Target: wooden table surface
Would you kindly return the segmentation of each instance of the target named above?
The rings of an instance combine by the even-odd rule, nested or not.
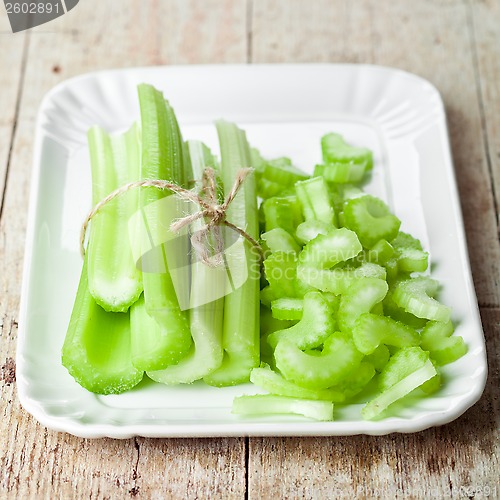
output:
[[[0,7],[0,380],[1,399],[0,444],[0,498],[247,498],[434,497],[499,497],[499,374],[498,351],[500,327],[499,244],[500,158],[500,0],[150,0],[82,0],[74,10],[51,23],[25,33],[11,35],[4,9]],[[284,62],[352,62],[380,64],[405,69],[430,80],[442,93],[449,121],[451,140],[473,274],[488,348],[489,376],[483,399],[452,424],[414,434],[376,437],[183,439],[88,440],[46,430],[19,406],[15,380],[15,350],[35,118],[42,96],[58,82],[72,76],[97,69],[151,65],[205,63],[279,63]]]

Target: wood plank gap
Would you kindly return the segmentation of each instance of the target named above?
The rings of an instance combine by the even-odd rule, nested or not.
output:
[[[10,139],[6,165],[4,183],[1,195],[0,204],[0,220],[2,219],[3,209],[4,209],[5,197],[7,189],[9,174],[12,158],[19,117],[20,106],[23,93],[25,75],[26,71],[29,42],[29,35],[27,34],[24,40],[22,55],[21,68],[20,67],[21,74],[19,80],[16,99],[14,119],[12,127],[12,131]]]
[[[253,0],[247,0],[246,19],[247,44],[247,63],[250,64],[252,63],[253,53],[253,46],[252,48],[253,40]]]
[[[480,76],[478,52],[473,16],[473,9],[471,4],[471,0],[468,0],[466,4],[466,20],[468,33],[471,43],[471,47],[473,70],[478,103],[479,105],[480,119],[482,131],[483,143],[489,175],[490,188],[492,193],[497,231],[497,239],[499,236],[500,225],[499,222],[499,213],[495,187],[492,162],[490,152],[489,141],[484,102],[484,92]]]

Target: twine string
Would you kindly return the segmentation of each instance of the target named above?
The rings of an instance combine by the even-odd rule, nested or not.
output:
[[[93,217],[114,199],[122,196],[130,190],[143,187],[152,187],[162,190],[169,190],[186,200],[195,203],[201,207],[199,211],[176,220],[171,223],[170,230],[175,233],[187,226],[200,219],[205,220],[205,226],[191,235],[191,243],[200,260],[211,267],[216,267],[222,263],[222,254],[224,247],[223,236],[219,226],[224,225],[243,237],[262,254],[262,249],[259,243],[243,229],[227,220],[227,210],[237,195],[248,175],[253,171],[249,168],[243,168],[238,171],[232,187],[222,204],[218,204],[217,193],[217,185],[214,168],[207,167],[203,173],[201,195],[181,187],[174,183],[162,180],[145,180],[130,182],[113,191],[97,203],[90,211],[81,227],[80,240],[80,249],[83,257],[85,253],[85,239],[89,224]],[[210,242],[210,234],[213,234],[215,245],[215,250]]]

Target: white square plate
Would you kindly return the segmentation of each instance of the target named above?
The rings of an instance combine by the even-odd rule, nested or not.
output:
[[[139,68],[93,73],[63,82],[46,95],[38,115],[17,356],[18,393],[23,406],[47,427],[84,437],[177,436],[311,435],[385,434],[392,432],[411,432],[452,421],[478,400],[483,390],[487,371],[484,340],[470,270],[450,152],[443,105],[437,90],[425,80],[399,70],[365,65],[293,65],[229,66]],[[258,391],[250,385],[219,389],[199,384],[169,388],[146,380],[129,393],[112,396],[93,395],[79,386],[61,364],[60,355],[82,264],[78,249],[80,225],[90,207],[90,172],[85,134],[90,126],[97,123],[112,132],[125,129],[140,116],[135,86],[144,81],[162,89],[176,110],[185,138],[199,138],[218,151],[213,120],[222,117],[236,122],[247,131],[249,141],[267,157],[289,155],[298,166],[310,171],[320,159],[319,137],[329,131],[339,131],[350,142],[372,148],[376,165],[368,190],[386,199],[403,222],[402,228],[420,238],[432,255],[433,275],[443,283],[442,301],[453,307],[453,318],[458,322],[457,335],[463,336],[469,347],[468,354],[443,370],[446,383],[438,394],[398,409],[398,416],[371,423],[360,418],[361,404],[335,408],[335,422],[314,422],[296,417],[241,418],[230,413],[233,396]]]

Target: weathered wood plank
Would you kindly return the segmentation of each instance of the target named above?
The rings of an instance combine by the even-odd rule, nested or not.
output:
[[[41,26],[32,34],[29,49],[30,55],[26,71],[26,81],[30,83],[31,91],[23,98],[20,119],[32,119],[35,115],[42,97],[51,88],[61,80],[86,72],[112,68],[171,64],[240,63],[246,61],[246,0],[211,0],[200,2],[196,0],[181,2],[173,0],[149,2],[138,2],[134,0],[117,2],[101,2],[98,8],[83,1],[67,15],[57,19],[51,25],[53,33],[44,33]]]
[[[225,438],[213,439],[179,439],[173,440],[137,438],[139,458],[137,465],[137,487],[143,492],[147,492],[146,498],[226,498],[231,499],[244,497],[245,487],[245,470],[246,472],[244,441]]]
[[[33,119],[42,95],[61,79],[93,69],[138,65],[195,62],[245,62],[245,1],[138,2],[129,0],[121,2],[81,2],[74,11],[53,23],[53,33],[42,33],[42,26],[31,37],[21,113],[15,140],[4,214],[0,222],[0,388],[1,392],[0,457],[2,466],[0,497],[41,498],[138,497],[242,497],[244,490],[244,440],[83,440],[46,431],[20,410],[15,391],[13,367],[27,196],[32,144]],[[410,2],[277,1],[253,0],[251,57],[254,62],[329,61],[371,62],[399,66],[427,77],[443,92],[450,117],[454,151],[477,290],[482,304],[498,304],[498,244],[492,241],[495,226],[478,101],[467,19],[467,7],[458,1]],[[497,357],[500,311],[496,308],[482,310],[490,357],[490,377],[484,398],[454,424],[408,436],[302,439],[251,439],[249,498],[290,497],[374,496],[378,491],[382,497],[410,495],[422,497],[424,483],[428,494],[478,496],[495,485],[498,462],[498,395],[499,377]],[[494,20],[473,17],[478,45],[479,77],[485,110],[492,106],[491,116],[485,113],[490,155],[497,150],[497,123],[492,102],[498,102],[494,87],[498,71],[489,67],[500,31]],[[7,91],[0,57],[0,116],[16,100]],[[482,2],[480,15],[487,18],[496,5],[488,0]],[[6,111],[8,134],[14,116]],[[8,67],[13,69],[20,60],[13,55]],[[0,169],[5,163],[0,142]],[[483,38],[477,33],[488,26]],[[496,176],[499,164],[491,164]],[[4,137],[0,118],[0,140]],[[16,79],[21,72],[11,69]]]
[[[26,35],[23,33],[15,35],[10,33],[10,27],[7,16],[1,15],[0,20],[0,132],[0,206],[1,206],[12,142],[15,117],[17,110],[20,87],[25,62],[24,57],[26,42]]]
[[[65,78],[88,71],[107,68],[177,63],[246,62],[246,1],[182,1],[142,2],[128,0],[119,2],[82,2],[70,13],[47,26],[35,29],[30,35],[25,77],[13,145],[12,160],[0,226],[0,389],[1,393],[0,410],[3,417],[0,423],[0,498],[126,498],[137,495],[143,498],[188,497],[207,497],[212,491],[229,498],[243,498],[245,487],[245,439],[153,440],[140,438],[122,441],[108,440],[86,440],[46,430],[20,408],[15,389],[15,349],[21,278],[33,142],[34,120],[39,104],[46,91]],[[20,71],[13,52],[6,63],[0,58],[0,103],[10,104],[16,100],[16,93],[4,97],[19,80]],[[0,105],[0,117],[11,131],[15,108],[4,114]],[[5,74],[8,63],[13,71],[12,80],[7,81]],[[4,168],[5,146],[0,149],[0,166]]]
[[[500,412],[498,390],[500,383],[499,362],[496,354],[500,345],[500,309],[482,309],[482,314],[489,355],[489,378],[484,395],[478,403],[453,423],[415,434],[374,437],[366,436],[328,438],[251,438],[249,454],[249,498],[434,498],[486,496],[487,491],[492,499],[499,496],[498,475],[500,448]]]
[[[468,2],[471,6],[469,12],[471,33],[473,38],[477,65],[476,70],[480,94],[481,110],[485,131],[484,138],[496,201],[496,207],[497,225],[500,214],[500,118],[498,112],[500,108],[500,60],[498,56],[500,44],[500,2],[493,0],[473,0]]]
[[[441,91],[447,109],[453,153],[475,285],[480,305],[500,305],[500,290],[498,286],[500,271],[500,247],[498,242],[494,203],[482,130],[482,124],[468,19],[467,5],[457,1],[418,2],[414,3],[385,1],[375,3],[369,0],[356,2],[326,1],[311,2],[272,0],[254,1],[252,27],[252,58],[254,62],[282,62],[299,61],[322,62],[366,62],[401,68],[420,75],[430,80]],[[484,106],[493,116],[497,108],[492,101]],[[488,88],[496,86],[496,77],[490,71]],[[493,41],[490,58],[496,57]]]
[[[16,105],[19,88],[19,83],[21,75],[21,69],[23,62],[23,51],[27,34],[21,33],[15,35],[10,32],[10,27],[7,16],[2,15],[0,18],[0,87],[2,91],[0,94],[0,126],[12,127],[16,111]]]

